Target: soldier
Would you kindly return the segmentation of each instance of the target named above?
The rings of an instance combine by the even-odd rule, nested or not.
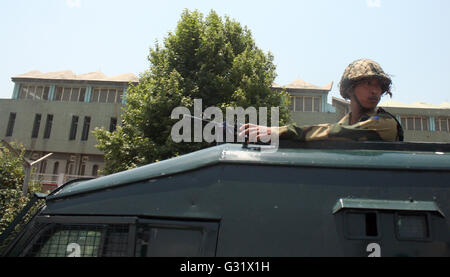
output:
[[[302,141],[327,140],[377,141],[403,141],[403,131],[400,124],[395,117],[381,108],[376,109],[379,102],[383,94],[388,94],[392,97],[390,90],[392,81],[388,75],[384,73],[379,64],[374,61],[367,59],[361,59],[353,62],[345,69],[340,82],[340,94],[345,99],[350,100],[350,104],[351,112],[343,117],[338,123],[332,124],[321,124],[298,127],[293,124],[285,126],[271,128],[252,124],[245,124],[240,129],[240,137],[247,133],[251,137],[255,135],[258,140],[263,136],[269,135],[273,132],[277,132],[280,139],[288,139]]]

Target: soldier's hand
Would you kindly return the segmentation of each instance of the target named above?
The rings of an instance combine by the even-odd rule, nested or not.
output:
[[[241,136],[248,135],[248,141],[251,142],[256,142],[261,141],[266,142],[270,141],[271,135],[275,130],[275,133],[277,129],[275,128],[248,123],[241,126],[240,129],[241,132],[237,135]]]

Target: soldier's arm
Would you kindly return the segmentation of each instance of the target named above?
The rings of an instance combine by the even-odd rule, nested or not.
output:
[[[351,125],[345,125],[337,123],[333,124],[321,124],[299,127],[292,125],[283,126],[279,128],[279,135],[280,139],[286,139],[302,141],[327,140],[340,140],[363,141],[397,141],[397,124],[395,120],[388,116],[380,115],[371,117],[367,120]]]

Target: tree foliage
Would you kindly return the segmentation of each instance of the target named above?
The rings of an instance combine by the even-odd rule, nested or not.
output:
[[[266,54],[256,46],[250,31],[228,17],[222,18],[212,10],[205,18],[201,12],[185,10],[182,14],[174,33],[169,32],[162,46],[157,42],[148,57],[150,69],[140,74],[139,84],[130,86],[126,96],[127,104],[123,110],[122,125],[111,133],[104,129],[96,129],[94,133],[98,141],[97,148],[104,152],[106,164],[104,173],[112,173],[132,168],[197,150],[209,146],[205,143],[174,143],[170,136],[171,128],[176,121],[170,118],[173,109],[180,106],[188,107],[192,114],[194,99],[202,99],[203,109],[212,106],[221,108],[225,112],[225,107],[267,107],[270,115],[270,107],[279,107],[280,125],[289,121],[288,98],[286,93],[275,92],[270,88],[276,76],[272,53]]]
[[[34,192],[40,192],[41,186],[36,183],[30,183],[28,189],[28,194],[23,196],[22,188],[24,177],[24,171],[22,165],[22,159],[25,152],[23,147],[19,146],[20,150],[20,156],[17,156],[12,153],[6,148],[1,148],[0,151],[0,234],[8,226],[20,211],[29,201]],[[15,144],[11,143],[13,147]],[[32,210],[36,212],[36,209]]]

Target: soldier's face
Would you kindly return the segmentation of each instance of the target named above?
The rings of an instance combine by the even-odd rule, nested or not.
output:
[[[374,109],[378,104],[380,100],[382,93],[383,93],[380,82],[376,79],[367,79],[356,84],[353,91],[355,96],[356,96],[363,107],[367,109]]]

